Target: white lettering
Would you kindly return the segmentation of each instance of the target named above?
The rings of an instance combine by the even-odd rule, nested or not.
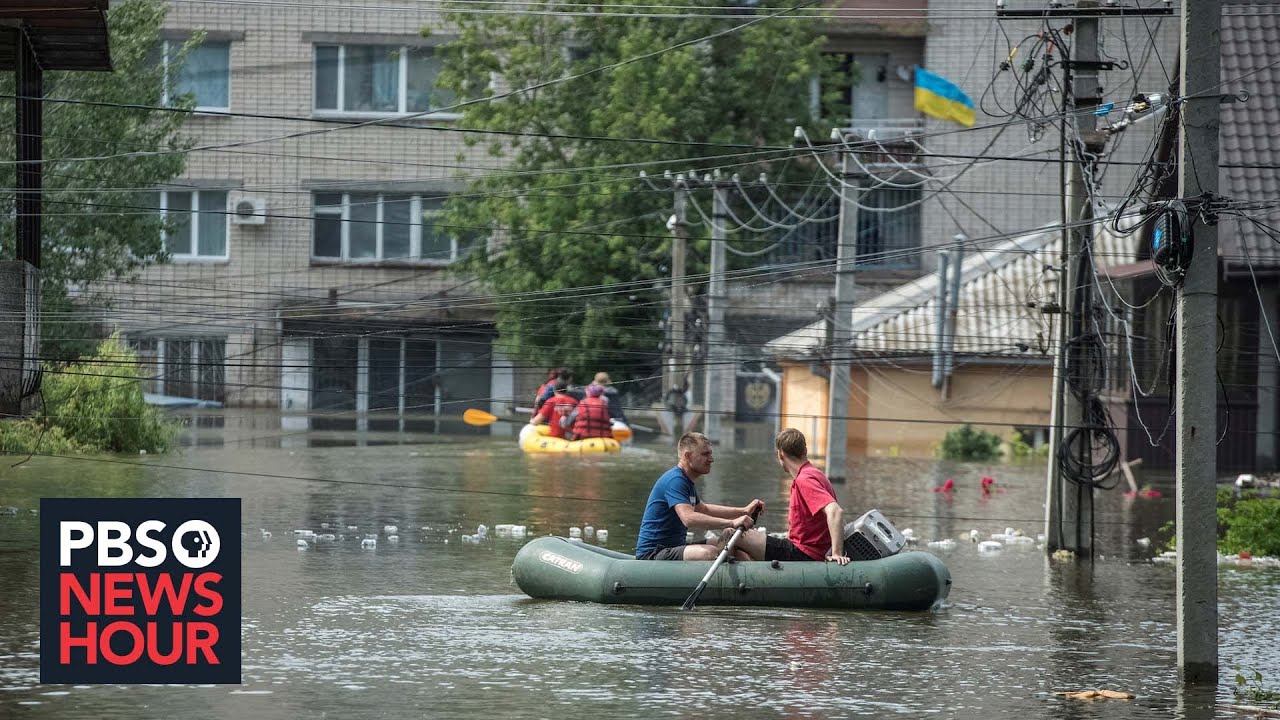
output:
[[[81,521],[61,521],[59,545],[60,551],[60,566],[68,568],[71,564],[71,555],[73,550],[88,548],[93,544],[94,534],[93,527],[88,523]]]
[[[98,567],[116,567],[126,565],[132,561],[134,551],[128,541],[131,535],[131,528],[127,523],[120,521],[99,521],[98,526]],[[119,554],[112,554],[113,549],[119,550]]]
[[[167,556],[167,549],[163,542],[155,538],[151,537],[152,533],[157,533],[164,529],[165,523],[159,520],[147,520],[138,526],[136,537],[138,543],[153,552],[150,556],[139,552],[135,559],[136,563],[143,567],[156,567],[163,563]]]

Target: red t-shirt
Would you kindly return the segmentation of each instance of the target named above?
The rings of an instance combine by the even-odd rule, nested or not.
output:
[[[576,399],[568,395],[554,395],[545,402],[537,413],[548,422],[550,429],[550,436],[563,439],[566,430],[561,425],[561,420],[569,415],[578,403]]]
[[[789,505],[789,539],[796,547],[815,560],[822,560],[832,545],[824,508],[829,504],[836,501],[834,488],[826,476],[807,461],[800,469],[792,484]]]

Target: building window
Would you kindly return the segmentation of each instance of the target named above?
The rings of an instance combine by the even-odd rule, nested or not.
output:
[[[455,98],[449,91],[436,87],[436,80],[443,63],[432,48],[371,45],[316,45],[315,50],[315,82],[314,109],[319,112],[381,115],[431,112],[455,104]]]
[[[138,356],[144,391],[176,397],[225,402],[225,337],[200,337],[196,338],[147,336],[131,338],[129,344]]]
[[[361,261],[394,261],[450,263],[464,255],[471,245],[468,237],[449,232],[439,224],[444,198],[439,196],[375,193],[314,193],[312,258],[321,259]]]
[[[227,259],[229,219],[227,211],[227,191],[199,190],[195,191],[162,191],[153,196],[154,207],[158,207],[166,224],[163,240],[165,249],[176,259]]]
[[[919,267],[919,249],[921,245],[920,204],[921,191],[917,188],[896,188],[884,187],[861,192],[860,202],[864,207],[887,210],[882,212],[862,209],[858,214],[857,264],[868,269],[915,269]]]
[[[230,57],[230,42],[206,42],[189,50],[177,74],[169,72],[169,67],[183,47],[182,43],[164,41],[162,55],[165,68],[164,104],[168,105],[176,98],[189,93],[195,97],[196,110],[213,111],[229,111]]]

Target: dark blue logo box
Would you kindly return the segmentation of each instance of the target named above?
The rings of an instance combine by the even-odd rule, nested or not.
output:
[[[40,681],[46,683],[240,684],[241,671],[241,499],[44,499],[40,506]]]

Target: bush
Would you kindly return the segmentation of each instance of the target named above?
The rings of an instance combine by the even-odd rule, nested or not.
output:
[[[36,452],[52,454],[67,454],[83,452],[88,449],[67,438],[60,427],[50,426],[31,420],[0,422],[0,454],[30,454]]]
[[[44,402],[42,413],[36,420],[39,424],[59,431],[70,442],[92,451],[136,453],[141,450],[160,452],[166,449],[177,429],[177,424],[144,402],[136,356],[115,335],[99,344],[94,355],[59,369],[47,368],[42,387]]]
[[[942,442],[940,450],[943,459],[965,461],[990,461],[1000,458],[1001,437],[991,433],[975,429],[967,423],[958,428],[948,432]]]
[[[1034,447],[1028,443],[1020,431],[1014,430],[1009,437],[1007,443],[1009,460],[1018,462],[1047,460],[1049,455],[1049,445],[1045,444],[1038,447]]]
[[[1246,551],[1258,556],[1280,557],[1280,499],[1247,498],[1239,500],[1227,507],[1218,507],[1218,520],[1220,537],[1218,548],[1221,553],[1234,554]]]

